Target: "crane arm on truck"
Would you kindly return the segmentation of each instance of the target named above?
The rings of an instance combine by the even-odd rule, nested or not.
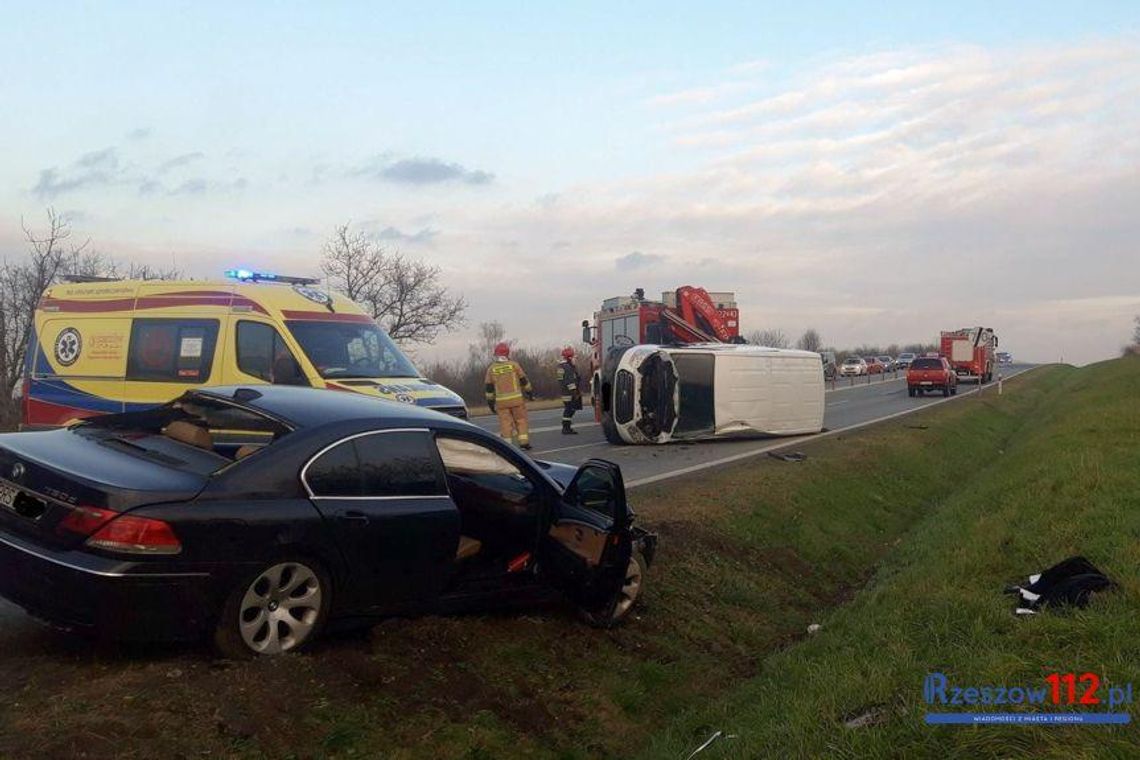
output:
[[[677,307],[684,322],[700,329],[693,332],[704,335],[703,341],[729,343],[733,336],[708,292],[703,287],[683,286],[676,290]]]

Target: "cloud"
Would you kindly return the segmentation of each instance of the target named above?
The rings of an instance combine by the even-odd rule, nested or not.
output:
[[[448,183],[458,183],[472,185],[489,185],[494,179],[494,175],[483,170],[467,169],[463,165],[431,157],[420,157],[391,160],[390,154],[384,154],[373,159],[363,166],[349,173],[353,176],[363,176],[390,182],[413,185],[428,185]]]
[[[61,195],[90,187],[106,186],[122,181],[123,176],[118,149],[111,147],[96,151],[92,151],[82,155],[68,167],[62,170],[56,167],[41,170],[36,183],[32,189],[32,193],[41,200],[51,200]]]
[[[153,132],[152,128],[145,128],[141,127],[132,130],[126,134],[126,139],[133,141],[139,141],[144,140],[152,136]]]
[[[119,187],[134,188],[138,196],[153,197],[164,195],[202,195],[213,192],[231,192],[245,190],[249,181],[243,177],[227,179],[198,176],[185,179],[172,187],[163,181],[163,176],[176,169],[198,163],[205,159],[205,154],[199,151],[182,153],[158,164],[153,170],[142,168],[127,158],[119,147],[112,146],[82,154],[69,165],[62,168],[54,166],[40,171],[36,182],[31,189],[32,194],[40,200],[52,200],[60,196],[87,190]]]
[[[155,171],[159,174],[165,173],[173,169],[183,167],[201,160],[205,157],[204,153],[199,151],[195,151],[176,156],[158,165]]]
[[[437,230],[430,228],[425,228],[413,233],[406,233],[393,226],[387,226],[375,234],[380,241],[416,244],[430,244],[435,237],[439,234]]]
[[[645,254],[639,251],[634,251],[626,255],[619,257],[614,260],[615,267],[620,271],[629,271],[639,269],[647,266],[664,262],[666,257],[654,254]]]

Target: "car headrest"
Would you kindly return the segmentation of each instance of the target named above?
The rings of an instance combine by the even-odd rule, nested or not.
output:
[[[164,435],[180,442],[204,449],[209,450],[213,449],[212,437],[207,429],[185,420],[177,420],[168,424],[163,430]]]

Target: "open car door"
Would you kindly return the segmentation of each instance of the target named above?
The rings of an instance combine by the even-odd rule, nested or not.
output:
[[[618,624],[630,612],[640,593],[643,565],[634,552],[635,538],[620,468],[616,464],[592,458],[581,466],[552,513],[539,549],[539,566],[541,575],[573,601],[593,624],[609,627]],[[652,546],[642,550],[652,553]]]

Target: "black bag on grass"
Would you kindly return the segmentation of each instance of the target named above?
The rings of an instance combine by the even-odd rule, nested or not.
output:
[[[1030,575],[1026,586],[1012,586],[1006,591],[1018,596],[1017,614],[1033,614],[1042,607],[1073,605],[1080,607],[1086,606],[1092,594],[1114,588],[1116,584],[1087,559],[1081,556],[1075,556],[1064,560],[1038,574]]]

